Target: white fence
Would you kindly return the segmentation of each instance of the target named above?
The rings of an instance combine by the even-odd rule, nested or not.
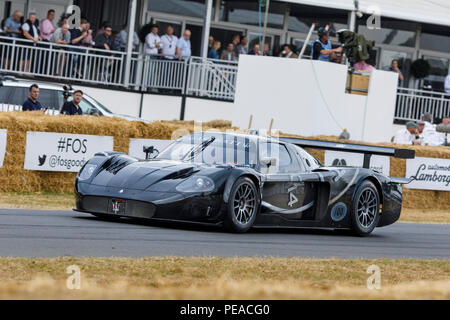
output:
[[[69,45],[61,45],[45,42],[35,43],[29,40],[6,37],[0,37],[0,72],[16,75],[36,76],[58,80],[80,81],[85,83],[124,86],[128,86],[132,89],[145,91],[154,90],[176,92],[190,95],[207,97],[228,100],[233,100],[237,73],[237,62],[231,62],[193,57],[181,60],[175,59],[170,60],[160,55],[151,56],[134,53],[131,58],[130,73],[130,79],[125,79],[126,52],[112,51]]]
[[[397,95],[397,102],[395,116],[395,120],[406,121],[414,121],[419,120],[424,113],[431,113],[434,118],[442,118],[450,115],[450,94],[405,88],[399,88]]]

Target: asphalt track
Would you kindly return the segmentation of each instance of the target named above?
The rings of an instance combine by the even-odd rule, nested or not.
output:
[[[121,219],[121,222],[102,220],[92,216],[69,211],[49,211],[0,209],[0,257],[48,257],[71,256],[83,257],[88,256],[107,257],[176,256],[247,256],[311,257],[374,258],[386,257],[393,258],[450,259],[450,225],[399,223],[387,227],[376,229],[370,237],[363,238],[353,237],[347,233],[322,230],[275,229],[256,229],[246,234],[229,234],[216,227],[204,227],[176,224],[139,222]]]

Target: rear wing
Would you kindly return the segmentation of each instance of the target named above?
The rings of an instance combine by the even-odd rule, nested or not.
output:
[[[299,146],[303,148],[324,149],[328,150],[355,153],[360,153],[364,154],[363,168],[370,168],[370,160],[372,155],[389,156],[404,159],[415,159],[415,151],[410,149],[401,149],[386,147],[373,146],[357,144],[353,144],[315,140],[295,138],[281,137],[280,136],[279,140],[285,142],[293,144]]]

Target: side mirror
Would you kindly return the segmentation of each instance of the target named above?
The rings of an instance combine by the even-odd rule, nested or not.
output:
[[[265,157],[261,159],[261,163],[267,166],[268,167],[272,166],[276,166],[277,164],[277,160],[278,159],[269,157]]]
[[[144,146],[143,149],[143,151],[146,155],[146,160],[148,160],[157,157],[159,154],[159,150],[157,149],[153,146]],[[155,152],[157,154],[153,156],[152,156]]]

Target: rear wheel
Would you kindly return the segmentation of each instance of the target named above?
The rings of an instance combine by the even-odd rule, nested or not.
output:
[[[371,181],[365,180],[358,188],[353,200],[352,217],[352,225],[354,233],[360,236],[366,236],[370,234],[378,224],[379,220],[380,198],[376,186]]]
[[[241,177],[233,185],[228,201],[227,213],[224,220],[224,224],[227,230],[238,233],[243,233],[249,230],[253,225],[260,206],[260,197],[257,189],[253,181],[247,177]]]

